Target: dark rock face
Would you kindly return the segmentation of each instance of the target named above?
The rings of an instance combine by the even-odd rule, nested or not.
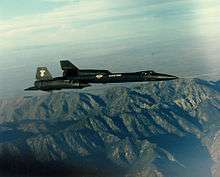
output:
[[[88,93],[60,92],[44,96],[20,98],[0,101],[0,176],[12,175],[35,176],[95,176],[158,177],[218,177],[220,173],[220,93],[219,82],[210,82],[199,80],[179,80],[177,81],[141,84],[132,88],[116,87],[104,91],[97,95]]]

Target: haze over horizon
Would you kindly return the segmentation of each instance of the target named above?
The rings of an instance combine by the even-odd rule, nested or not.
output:
[[[0,96],[16,96],[23,95],[23,89],[33,84],[36,67],[42,65],[48,66],[51,73],[55,76],[61,74],[59,63],[59,59],[68,59],[80,67],[85,68],[100,68],[123,72],[152,69],[156,71],[168,73],[184,77],[202,75],[201,78],[207,78],[205,74],[211,74],[207,79],[219,80],[220,70],[219,72],[220,62],[219,58],[220,50],[220,23],[219,19],[220,13],[220,2],[216,0],[209,1],[205,0],[169,0],[165,2],[161,0],[156,2],[152,0],[141,0],[137,1],[127,0],[37,0],[10,0],[1,0],[0,5]]]

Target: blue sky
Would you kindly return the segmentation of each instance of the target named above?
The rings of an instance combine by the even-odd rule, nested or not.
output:
[[[1,10],[2,14],[1,29],[1,35],[5,42],[1,44],[1,47],[12,50],[15,49],[24,49],[34,47],[38,47],[61,44],[79,44],[96,41],[101,42],[110,41],[119,39],[138,38],[142,38],[150,35],[153,37],[169,30],[179,30],[183,23],[187,20],[185,16],[188,13],[193,13],[194,7],[193,8],[194,3],[187,3],[187,1],[163,1],[142,0],[138,1],[126,0],[84,0],[80,1],[64,0],[29,0],[31,1],[20,0],[12,1],[1,1]],[[168,36],[162,36],[163,38]],[[186,25],[191,25],[190,23]]]
[[[184,76],[215,72],[220,66],[219,54],[220,48],[220,23],[219,19],[220,13],[220,0],[208,0],[140,0],[136,1],[132,0],[0,0],[0,66],[5,66],[0,68],[0,85],[5,85],[0,88],[0,93],[13,88],[13,84],[20,85],[17,89],[21,90],[26,85],[31,85],[35,74],[35,68],[40,65],[48,66],[54,75],[60,74],[60,69],[58,64],[60,59],[68,59],[80,67],[101,68],[109,69],[113,71],[131,71],[152,69],[163,72]],[[4,84],[5,77],[9,78],[11,82]]]
[[[48,12],[49,11],[55,8],[59,7],[59,3],[52,3],[48,1],[34,0],[1,0],[0,5],[1,3],[0,10],[0,18],[4,20],[5,19],[7,19],[19,16],[32,15],[38,13]]]

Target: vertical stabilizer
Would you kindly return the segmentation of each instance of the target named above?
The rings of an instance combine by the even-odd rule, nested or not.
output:
[[[62,70],[77,70],[75,71],[80,70],[78,68],[69,61],[67,60],[64,60],[60,61],[60,63]]]
[[[52,76],[46,67],[39,67],[37,68],[36,79],[39,80],[51,80],[54,78]]]
[[[63,75],[64,77],[71,76],[76,76],[78,74],[79,70],[78,68],[69,61],[67,60],[63,60],[59,62],[61,63],[60,64],[63,71]]]

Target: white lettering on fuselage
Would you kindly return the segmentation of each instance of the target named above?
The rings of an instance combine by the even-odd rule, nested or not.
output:
[[[123,75],[121,74],[112,74],[114,75],[109,75],[109,77],[121,77]]]

